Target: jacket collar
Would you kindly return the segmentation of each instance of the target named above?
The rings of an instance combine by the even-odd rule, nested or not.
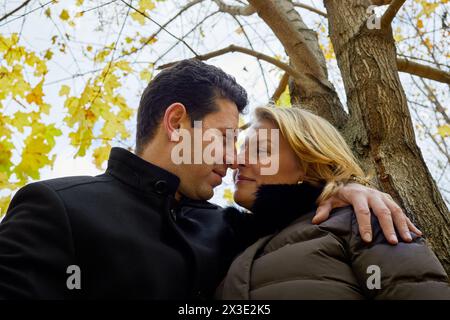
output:
[[[108,161],[108,166],[106,172],[112,175],[124,183],[146,193],[151,192],[161,195],[174,195],[179,185],[180,181],[178,177],[171,173],[161,168],[146,161],[138,156],[127,150],[122,148],[114,147],[111,151]]]
[[[281,230],[290,224],[302,215],[307,213],[317,208],[315,203],[322,191],[324,185],[315,186],[306,182],[292,185],[287,184],[261,185],[256,194],[256,199],[251,210],[255,215],[255,219],[259,232],[259,236],[263,236]]]

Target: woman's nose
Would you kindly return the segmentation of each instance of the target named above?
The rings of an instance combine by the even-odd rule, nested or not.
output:
[[[247,164],[246,149],[241,149],[237,155],[236,159],[237,165],[236,163],[236,168],[239,167],[245,167]]]

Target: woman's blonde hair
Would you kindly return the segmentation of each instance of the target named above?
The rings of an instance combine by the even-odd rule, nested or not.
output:
[[[326,183],[324,190],[317,200],[317,203],[328,198],[344,183],[352,180],[368,184],[370,179],[362,170],[349,147],[344,139],[337,129],[325,119],[312,113],[299,106],[288,108],[282,108],[269,106],[256,108],[255,115],[257,120],[268,120],[274,123],[274,125],[280,129],[281,134],[287,141],[297,156],[302,169],[305,174],[304,181],[316,185],[322,183]]]

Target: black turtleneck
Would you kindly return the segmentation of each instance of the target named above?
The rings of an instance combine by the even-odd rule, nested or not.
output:
[[[261,237],[280,231],[302,215],[310,212],[316,208],[315,202],[320,195],[323,189],[323,185],[316,186],[305,182],[301,184],[285,184],[263,185],[258,188],[255,201],[251,209],[251,213],[247,213],[240,211],[233,207],[226,208],[226,213],[236,233],[237,246],[242,249],[249,245]]]

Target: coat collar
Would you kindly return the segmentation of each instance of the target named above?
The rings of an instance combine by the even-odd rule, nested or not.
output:
[[[292,185],[286,184],[262,185],[258,190],[256,194],[256,199],[251,210],[254,214],[258,225],[259,235],[262,236],[281,230],[290,224],[300,216],[309,212],[316,208],[315,202],[320,195],[323,189],[323,184],[317,186],[304,182],[305,183]]]
[[[146,161],[138,156],[127,150],[119,147],[113,147],[108,160],[108,166],[106,172],[112,175],[124,183],[144,192],[144,193],[151,192],[161,195],[174,195],[179,185],[180,181],[178,177],[171,173],[161,168]]]

